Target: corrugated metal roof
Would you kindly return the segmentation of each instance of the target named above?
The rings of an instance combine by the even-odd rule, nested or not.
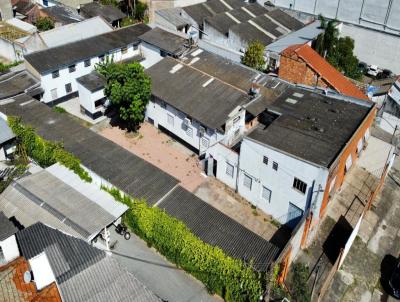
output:
[[[253,258],[255,268],[261,271],[265,271],[278,254],[279,248],[251,231],[194,195],[179,186],[170,193],[159,205],[160,208],[165,209],[167,213],[184,222],[189,229],[202,240],[211,245],[219,247],[229,255],[234,258],[242,259],[248,263]]]

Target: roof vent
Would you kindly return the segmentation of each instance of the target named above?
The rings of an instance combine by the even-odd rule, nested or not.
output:
[[[339,113],[339,110],[333,108],[329,108],[328,111],[334,113]]]
[[[305,95],[304,94],[297,92],[296,92],[292,94],[294,97],[301,98]]]
[[[295,104],[299,101],[296,100],[291,98],[288,98],[284,101],[286,102],[294,105]]]
[[[30,283],[33,279],[32,272],[30,271],[26,271],[23,276],[23,279],[26,284]]]
[[[211,78],[205,82],[202,86],[203,88],[207,86],[212,82],[213,82],[214,78]]]
[[[256,95],[260,93],[260,88],[256,83],[252,83],[249,93],[249,94],[254,96],[255,95]]]

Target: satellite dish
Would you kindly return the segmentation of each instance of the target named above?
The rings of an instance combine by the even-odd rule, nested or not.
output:
[[[32,280],[32,275],[30,271],[26,271],[24,274],[23,279],[24,277],[24,282],[26,283],[30,283]]]

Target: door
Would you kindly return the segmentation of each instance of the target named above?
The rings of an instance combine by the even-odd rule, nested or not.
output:
[[[303,215],[303,210],[298,207],[290,202],[289,201],[289,206],[288,211],[287,220],[286,224],[291,228],[294,229],[302,217]]]
[[[52,100],[58,99],[57,98],[57,88],[53,89],[51,91],[51,96]]]

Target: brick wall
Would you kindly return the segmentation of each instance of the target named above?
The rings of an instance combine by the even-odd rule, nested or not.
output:
[[[280,59],[279,77],[293,83],[306,85],[313,86],[317,86],[326,88],[327,87],[332,88],[325,80],[320,78],[316,72],[312,69],[300,58],[295,55],[291,57],[287,57],[282,55]]]

